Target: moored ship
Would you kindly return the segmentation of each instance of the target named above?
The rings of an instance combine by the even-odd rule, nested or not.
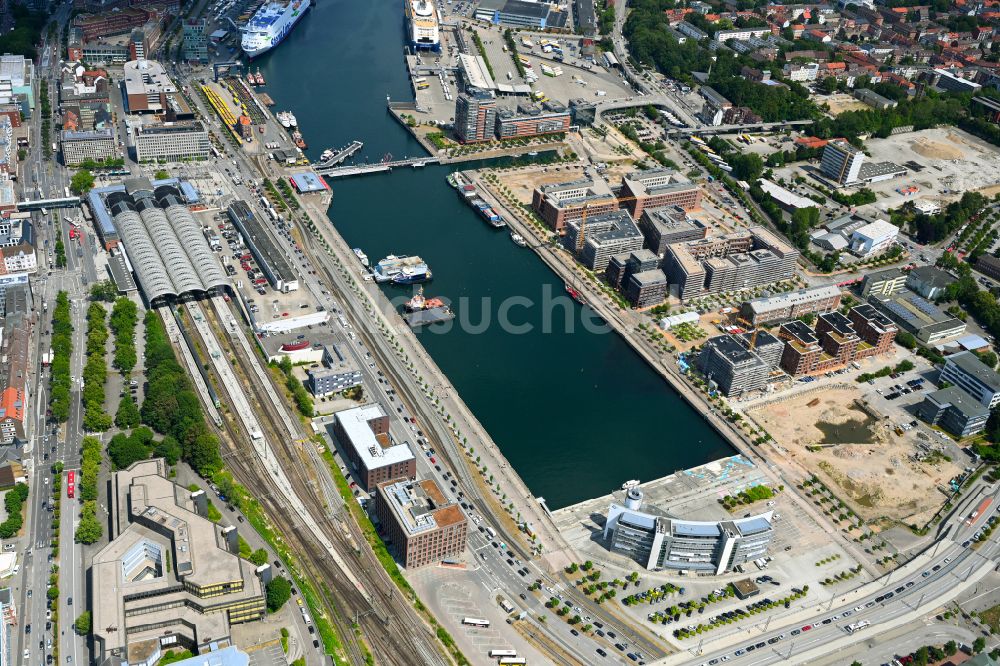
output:
[[[241,48],[248,57],[252,58],[262,54],[278,45],[291,31],[308,10],[310,6],[310,0],[291,0],[287,2],[268,2],[261,6],[251,19],[242,29]]]
[[[510,237],[513,242],[520,247],[526,247],[527,243],[526,239],[521,235],[515,232],[511,232]]]
[[[409,44],[413,49],[440,51],[439,19],[438,12],[433,0],[404,0],[404,12],[408,30]]]
[[[369,259],[365,252],[360,248],[354,248],[353,251],[364,267],[368,268],[370,265]]]
[[[477,209],[483,218],[493,226],[498,228],[502,227],[506,224],[500,215],[486,202],[479,198],[473,198],[469,200],[473,206]]]
[[[390,255],[377,263],[373,270],[373,277],[378,282],[387,282],[391,281],[397,284],[411,284],[431,280],[432,274],[426,263],[418,256],[403,256]]]

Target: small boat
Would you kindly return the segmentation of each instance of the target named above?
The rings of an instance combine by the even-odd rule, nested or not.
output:
[[[368,256],[363,251],[361,248],[354,248],[353,251],[360,261],[364,267],[369,268],[370,264]]]
[[[305,339],[294,342],[286,343],[281,346],[281,351],[296,351],[304,349],[310,346],[310,341]]]
[[[621,485],[622,490],[628,490],[632,488],[636,487],[640,484],[640,480],[630,480]]]
[[[536,151],[530,151],[532,152],[528,152],[527,155],[530,156],[535,157],[533,156],[538,156],[539,153]]]
[[[510,235],[511,240],[517,245],[521,247],[527,247],[527,242],[525,238],[519,234],[515,232],[511,232]]]
[[[332,159],[335,153],[331,149],[327,149],[323,151],[320,157],[320,162],[324,162]]]

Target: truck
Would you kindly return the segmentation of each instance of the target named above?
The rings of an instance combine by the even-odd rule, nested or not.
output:
[[[975,524],[980,519],[985,515],[992,503],[992,497],[987,497],[981,501],[981,502],[973,512],[969,516],[966,521],[966,525],[971,526]]]
[[[513,612],[516,608],[506,598],[500,597],[499,602],[500,607],[508,614]]]

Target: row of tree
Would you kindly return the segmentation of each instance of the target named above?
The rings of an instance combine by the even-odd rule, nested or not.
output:
[[[77,497],[83,501],[96,500],[98,496],[98,481],[102,460],[102,444],[95,436],[85,436],[82,441],[82,458],[80,474],[77,483]]]
[[[53,310],[51,343],[52,357],[50,369],[50,408],[51,418],[58,422],[65,422],[69,415],[71,380],[70,363],[72,348],[72,338],[73,328],[71,320],[71,305],[66,291],[60,291],[57,296]]]
[[[7,491],[4,498],[4,506],[8,517],[0,525],[0,538],[5,539],[16,536],[20,530],[23,524],[22,508],[29,495],[29,488],[27,484],[23,483],[16,483],[14,487]]]
[[[970,221],[978,218],[982,211],[988,203],[988,198],[977,192],[965,192],[959,200],[951,203],[940,213],[931,215],[919,213],[911,207],[904,207],[893,211],[891,215],[891,221],[898,226],[907,225],[916,236],[920,243],[933,243],[944,239],[960,227]]]
[[[138,308],[135,302],[124,296],[117,299],[111,313],[109,324],[115,338],[115,346],[113,364],[124,376],[128,376],[134,368],[137,362],[137,355],[135,345],[135,329],[137,322]]]
[[[145,397],[141,409],[142,420],[156,432],[173,438],[179,445],[182,459],[189,464],[203,477],[210,477],[222,468],[218,439],[208,430],[199,400],[184,369],[178,362],[162,322],[155,312],[147,311],[144,320],[145,331],[146,387]]]
[[[90,303],[87,316],[88,326],[86,346],[86,361],[83,371],[82,399],[85,409],[83,421],[84,429],[91,432],[103,432],[112,426],[112,417],[104,410],[105,388],[107,374],[106,359],[106,344],[109,336],[106,321],[106,310],[98,303]]]

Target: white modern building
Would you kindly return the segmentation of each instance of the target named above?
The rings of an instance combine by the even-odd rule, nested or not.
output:
[[[773,534],[773,511],[738,519],[715,521],[691,521],[675,519],[642,511],[643,492],[635,487],[628,490],[624,505],[612,504],[609,508],[603,536],[611,551],[630,557],[650,570],[674,570],[706,575],[719,575],[732,571],[735,567],[766,556]]]
[[[898,234],[899,228],[886,220],[878,220],[857,229],[851,234],[850,251],[861,257],[867,257],[887,250],[895,241]]]
[[[834,139],[829,141],[824,149],[821,160],[821,171],[826,175],[840,184],[853,183],[859,181],[861,169],[865,159],[865,154],[843,139]]]
[[[974,398],[984,407],[992,408],[1000,403],[1000,375],[980,361],[972,352],[964,351],[947,357],[946,363],[940,374],[939,383],[946,382],[958,386]]]

